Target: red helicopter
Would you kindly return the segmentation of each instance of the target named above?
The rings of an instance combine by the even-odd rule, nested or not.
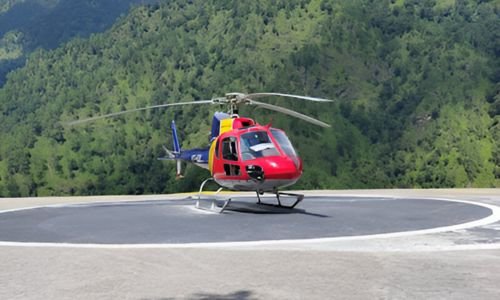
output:
[[[193,163],[209,170],[212,176],[201,184],[198,200],[204,187],[208,181],[215,181],[220,187],[216,195],[224,188],[235,191],[256,191],[258,204],[271,205],[262,202],[260,195],[267,193],[272,193],[276,195],[278,204],[273,206],[288,208],[293,208],[303,200],[304,195],[280,192],[279,190],[294,184],[302,176],[303,165],[301,160],[284,131],[267,125],[260,125],[252,119],[238,116],[238,108],[242,105],[253,105],[286,114],[323,127],[331,127],[326,123],[289,109],[255,100],[262,97],[277,96],[286,97],[318,102],[331,102],[332,100],[313,97],[278,93],[228,93],[223,97],[215,98],[208,100],[164,104],[123,111],[70,122],[69,126],[105,118],[112,117],[132,112],[174,106],[200,104],[224,104],[229,106],[228,113],[218,112],[214,114],[208,147],[185,150],[181,149],[174,120],[171,124],[173,139],[173,150],[164,149],[168,155],[160,160],[175,160],[177,164],[177,176],[181,178],[181,161]],[[214,211],[223,212],[232,200],[229,198],[222,202],[214,200],[209,209]],[[280,195],[296,197],[291,205],[284,205],[280,199]],[[196,207],[204,208],[198,201]]]

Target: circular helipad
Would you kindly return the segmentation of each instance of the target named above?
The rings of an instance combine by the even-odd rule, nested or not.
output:
[[[194,208],[195,200],[189,199],[102,203],[40,207],[0,213],[0,241],[7,242],[88,244],[175,244],[286,240],[342,237],[413,231],[456,225],[474,221],[487,217],[492,213],[489,208],[469,203],[424,199],[410,199],[331,196],[327,197],[308,197],[294,209],[280,209],[270,206],[257,205],[252,197],[235,197],[229,209],[222,214],[208,213]],[[275,198],[265,198],[265,202],[272,202]]]

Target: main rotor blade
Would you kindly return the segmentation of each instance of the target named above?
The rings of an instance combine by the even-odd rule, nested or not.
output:
[[[249,94],[245,95],[245,98],[252,99],[256,99],[264,97],[273,96],[279,96],[284,97],[295,98],[312,101],[321,102],[333,102],[333,100],[320,98],[307,96],[295,95],[291,94],[275,93],[252,93],[254,94]]]
[[[173,106],[189,105],[196,104],[209,104],[214,103],[213,100],[202,100],[198,101],[182,102],[177,103],[163,104],[150,106],[134,109],[127,110],[103,115],[87,118],[85,119],[72,121],[67,123],[67,125],[71,126],[89,122],[98,120],[106,118],[113,117],[129,113],[146,110]]]
[[[279,112],[298,118],[308,122],[322,127],[327,127],[325,128],[332,127],[328,124],[323,122],[306,115],[297,112],[289,109],[274,105],[266,103],[259,102],[252,99],[249,103],[260,107]]]

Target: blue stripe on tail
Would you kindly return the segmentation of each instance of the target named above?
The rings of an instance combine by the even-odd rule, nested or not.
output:
[[[222,112],[215,112],[213,118],[211,131],[210,142],[211,142],[220,135],[220,121],[224,119],[230,118],[230,115]]]

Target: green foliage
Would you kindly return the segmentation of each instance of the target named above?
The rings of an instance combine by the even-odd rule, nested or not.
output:
[[[7,60],[14,60],[22,56],[23,50],[22,43],[21,43],[23,35],[20,32],[12,31],[7,33],[6,33],[2,39],[0,39],[0,61]]]
[[[26,0],[3,0],[1,1],[0,2],[0,14],[3,13],[4,13],[11,9],[14,5],[24,2]]]
[[[268,111],[243,109],[241,114],[286,130],[304,161],[305,173],[295,188],[456,187],[500,187],[499,88],[498,4],[494,1],[347,1],[312,0],[240,2],[212,0],[208,1],[165,1],[160,4],[136,8],[107,32],[72,41],[52,51],[38,50],[31,54],[25,67],[11,73],[8,81],[0,91],[0,196],[34,195],[135,194],[194,190],[208,173],[193,166],[187,167],[185,180],[175,181],[175,165],[157,161],[156,157],[163,155],[161,145],[171,143],[165,132],[170,119],[176,120],[184,147],[206,146],[213,107],[192,107],[144,112],[96,122],[87,126],[67,127],[60,125],[70,120],[154,104],[206,99],[233,91],[273,91],[312,95],[337,99],[335,104],[305,103],[297,100],[269,99],[274,103],[315,116],[334,125],[329,129],[319,129],[307,123]]]
[[[150,3],[156,0],[24,0],[0,0],[0,86],[3,85],[7,73],[24,64],[26,57],[37,48],[52,49],[75,37],[87,37],[92,33],[101,32],[110,27],[122,13],[127,12],[131,5]]]

